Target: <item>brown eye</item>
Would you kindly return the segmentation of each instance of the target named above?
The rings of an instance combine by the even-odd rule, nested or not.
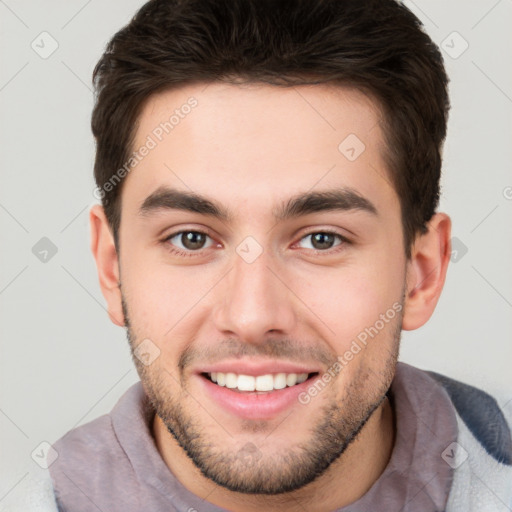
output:
[[[174,245],[180,249],[191,251],[196,251],[210,246],[212,242],[211,238],[207,234],[197,231],[184,231],[171,235],[167,240],[173,245]]]
[[[344,240],[342,236],[334,233],[324,232],[315,232],[317,233],[312,233],[302,238],[300,242],[302,248],[307,248],[317,250],[327,250],[341,244]]]

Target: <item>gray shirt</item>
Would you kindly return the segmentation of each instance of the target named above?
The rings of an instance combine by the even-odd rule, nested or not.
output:
[[[128,389],[110,413],[71,431],[53,445],[60,456],[50,468],[59,510],[69,512],[101,511],[106,512],[165,511],[196,512],[220,512],[225,510],[206,501],[187,490],[176,478],[166,465],[157,449],[151,430],[154,413],[139,382]],[[404,512],[409,511],[444,512],[452,483],[453,471],[441,455],[449,445],[457,440],[458,428],[453,405],[445,389],[427,373],[403,363],[398,363],[396,374],[388,394],[395,415],[396,437],[390,461],[382,474],[366,494],[357,501],[337,511],[342,512]]]

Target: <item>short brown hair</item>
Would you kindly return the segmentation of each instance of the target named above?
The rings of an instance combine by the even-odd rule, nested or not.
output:
[[[391,179],[400,200],[406,254],[409,258],[411,245],[419,232],[425,232],[426,225],[438,207],[442,144],[445,138],[449,103],[447,88],[448,80],[439,49],[422,29],[421,22],[403,4],[393,0],[152,0],[142,7],[127,26],[115,34],[95,68],[93,78],[96,94],[96,101],[92,117],[92,130],[96,140],[95,179],[117,245],[120,222],[122,185],[104,188],[115,172],[125,164],[131,152],[139,114],[144,103],[154,93],[196,82],[259,82],[282,86],[328,83],[356,86],[370,94],[379,104],[384,114],[383,125],[387,148],[385,157]]]

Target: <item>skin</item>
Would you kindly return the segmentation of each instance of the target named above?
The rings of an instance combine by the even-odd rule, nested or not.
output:
[[[152,426],[156,445],[168,467],[186,488],[210,502],[234,511],[297,510],[298,503],[309,511],[327,511],[350,504],[364,495],[385,469],[395,441],[393,410],[385,396],[394,374],[401,329],[417,329],[431,317],[442,289],[450,254],[450,218],[439,212],[430,221],[427,233],[416,238],[409,261],[405,256],[399,201],[384,163],[384,145],[378,104],[356,89],[322,86],[282,88],[265,85],[194,84],[150,97],[141,112],[133,148],[139,148],[154,129],[193,95],[199,103],[129,174],[123,184],[119,252],[101,206],[91,208],[91,247],[97,264],[100,283],[113,323],[127,327],[132,351],[146,338],[161,352],[148,367],[134,357],[143,385],[158,411]],[[277,416],[256,420],[242,419],[206,396],[196,370],[212,360],[291,361],[314,366],[322,376],[365,328],[371,326],[395,304],[404,307],[306,406],[297,401]],[[376,214],[362,209],[319,211],[282,219],[274,217],[275,210],[299,194],[351,189],[374,205]],[[140,209],[147,197],[163,186],[202,196],[228,210],[230,219],[163,207],[141,216]],[[210,237],[205,247],[189,254],[171,252],[172,246],[186,252],[180,237],[164,240],[179,231],[205,231]],[[366,148],[356,160],[350,162],[337,148],[348,134],[356,134]],[[235,249],[250,235],[264,251],[250,264]],[[311,234],[333,231],[347,239],[334,238],[334,247],[315,249]],[[329,460],[310,477],[312,451]],[[194,463],[182,446],[196,452]],[[232,490],[252,487],[253,494]],[[328,443],[326,428],[337,441]],[[288,492],[277,490],[288,483]]]

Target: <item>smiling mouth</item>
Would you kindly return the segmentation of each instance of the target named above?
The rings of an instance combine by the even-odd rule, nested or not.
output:
[[[209,373],[202,373],[202,376],[209,380],[218,386],[227,388],[237,392],[270,392],[298,385],[318,375],[318,372],[309,373],[285,373],[267,374],[255,376],[234,373],[214,372]]]

